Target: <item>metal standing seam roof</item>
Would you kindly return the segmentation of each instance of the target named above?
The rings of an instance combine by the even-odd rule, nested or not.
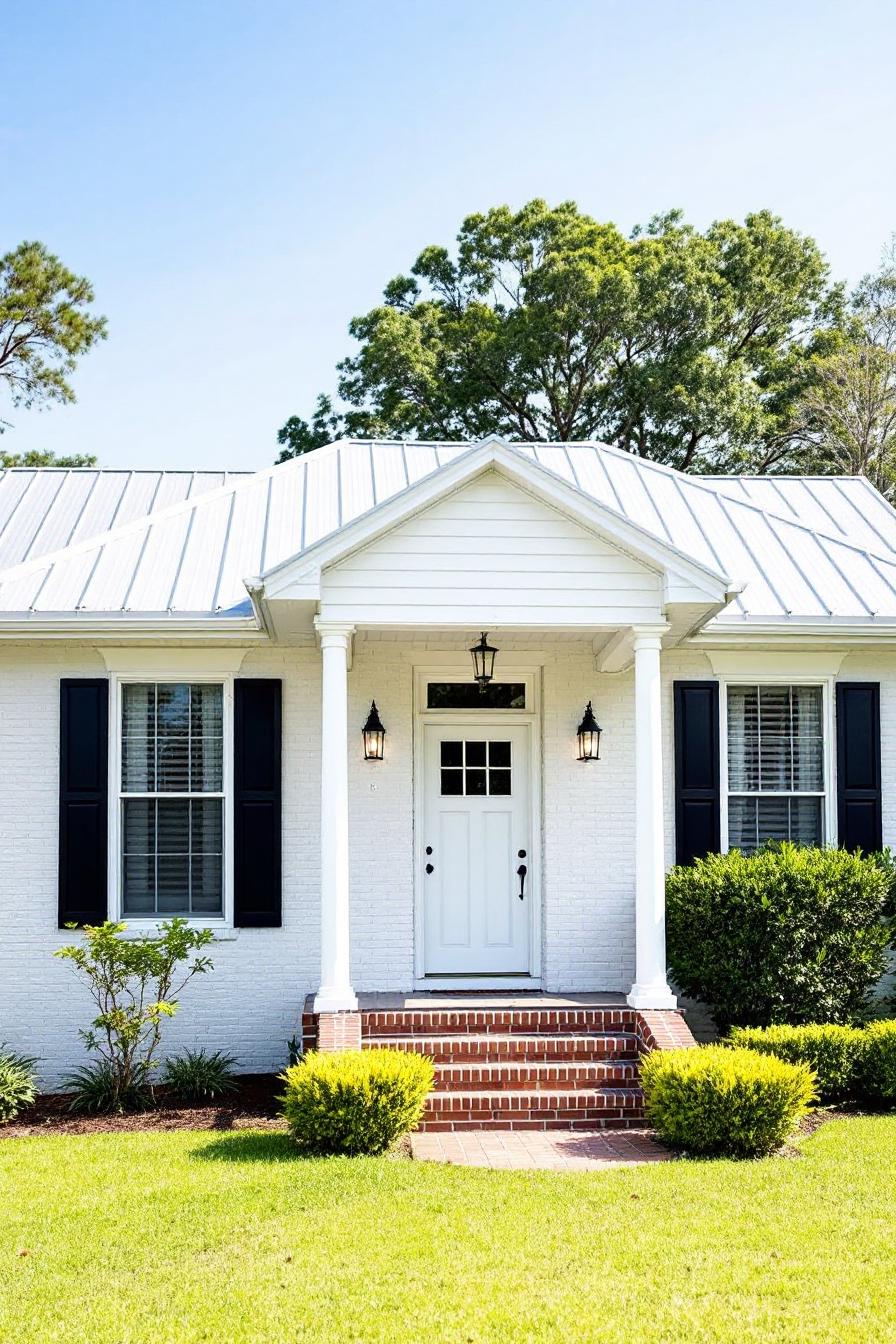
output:
[[[267,572],[476,448],[477,444],[345,440],[256,473],[22,472],[39,480],[19,481],[14,471],[0,481],[0,616],[96,614],[245,617],[252,611],[244,580]],[[896,513],[862,478],[694,477],[635,457],[603,444],[506,444],[507,449],[536,462],[587,496],[744,587],[715,624],[770,620],[896,622]]]

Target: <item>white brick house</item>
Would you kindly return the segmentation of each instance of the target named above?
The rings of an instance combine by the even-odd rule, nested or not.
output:
[[[318,1012],[352,1014],[359,993],[464,990],[621,994],[639,1011],[674,1007],[663,955],[663,872],[678,856],[777,836],[872,847],[896,842],[896,647],[896,515],[864,479],[690,478],[596,444],[509,445],[490,439],[476,445],[342,442],[254,475],[8,470],[0,485],[0,1040],[39,1056],[48,1082],[79,1061],[89,1001],[51,951],[72,937],[64,922],[122,917],[136,931],[179,913],[215,929],[214,974],[189,988],[168,1039],[230,1049],[248,1072],[280,1068],[309,994]],[[590,701],[602,729],[599,760],[578,760],[577,728]],[[469,652],[483,630],[497,651],[491,683],[480,693]],[[386,731],[382,760],[365,760],[361,733],[374,699]]]

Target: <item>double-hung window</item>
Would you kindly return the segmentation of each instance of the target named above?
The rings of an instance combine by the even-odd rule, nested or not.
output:
[[[819,845],[825,842],[824,826],[826,779],[824,728],[824,693],[822,685],[727,685],[727,726],[728,846],[750,853],[767,841],[790,840],[803,845]]]
[[[223,917],[224,911],[225,782],[224,685],[218,682],[127,682],[120,685],[120,885],[122,914],[127,917]]]

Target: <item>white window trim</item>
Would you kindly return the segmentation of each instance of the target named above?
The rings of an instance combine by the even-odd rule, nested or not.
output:
[[[822,794],[803,791],[802,796],[822,796],[823,846],[837,845],[836,771],[834,717],[834,676],[813,676],[799,675],[796,671],[774,674],[763,673],[750,666],[749,670],[719,677],[720,695],[720,725],[719,729],[720,767],[720,847],[723,854],[729,851],[728,811],[730,791],[736,796],[744,796],[744,790],[729,791],[728,756],[728,685],[756,685],[821,686],[823,693],[822,709],[824,790]],[[798,797],[801,791],[776,791],[767,790],[749,796],[768,797]]]
[[[223,915],[185,917],[188,925],[194,928],[212,928],[218,935],[234,933],[233,874],[233,728],[234,675],[230,672],[215,674],[168,666],[164,669],[152,668],[141,673],[113,674],[110,679],[108,862],[109,918],[126,922],[129,930],[139,933],[154,933],[163,921],[174,916],[133,916],[124,913],[121,874],[121,840],[122,688],[125,684],[198,683],[221,685],[223,694]]]
[[[525,684],[525,708],[463,710],[455,708],[430,709],[427,705],[427,687],[430,682],[473,682],[472,663],[468,654],[466,661],[452,666],[449,662],[431,667],[415,667],[414,684],[414,714],[440,722],[450,721],[452,715],[466,722],[470,716],[493,714],[506,721],[537,719],[540,713],[540,668],[535,668],[528,662],[522,667],[515,665],[497,667],[493,679],[498,684],[512,683]]]

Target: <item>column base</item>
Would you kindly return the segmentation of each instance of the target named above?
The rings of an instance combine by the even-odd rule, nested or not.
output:
[[[323,1012],[317,1015],[317,1050],[321,1053],[331,1053],[349,1050],[360,1050],[362,1046],[361,1013],[346,1011],[333,1013]]]
[[[633,984],[631,989],[627,996],[627,1002],[629,1006],[638,1010],[659,1010],[676,1009],[678,1000],[664,981],[650,985]]]
[[[315,995],[313,1006],[313,1013],[357,1012],[358,1002],[356,995],[350,986],[342,987],[322,986]]]

